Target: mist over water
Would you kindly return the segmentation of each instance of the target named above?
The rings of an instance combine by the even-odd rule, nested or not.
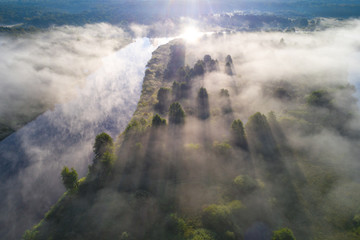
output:
[[[4,179],[0,186],[2,196],[0,200],[2,213],[0,225],[3,230],[12,225],[9,238],[17,236],[36,223],[65,190],[61,183],[60,172],[63,166],[75,167],[81,177],[87,173],[87,166],[92,162],[92,147],[95,136],[104,131],[108,133],[114,137],[121,132],[129,121],[135,109],[139,98],[146,65],[157,45],[167,41],[159,40],[152,41],[147,38],[140,38],[119,51],[102,59],[102,67],[88,77],[85,86],[77,89],[76,95],[71,101],[56,105],[54,109],[46,112],[24,127],[4,140],[0,144],[0,156],[2,167],[0,176]]]

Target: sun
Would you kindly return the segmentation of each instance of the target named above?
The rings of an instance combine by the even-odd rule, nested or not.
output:
[[[182,38],[188,42],[193,43],[197,42],[197,41],[202,35],[202,33],[194,26],[188,26],[186,27],[185,27],[181,35],[180,34],[180,38]]]

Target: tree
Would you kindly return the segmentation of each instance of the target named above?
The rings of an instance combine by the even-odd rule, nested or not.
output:
[[[153,127],[157,127],[166,125],[166,119],[161,118],[157,113],[153,118],[152,121],[152,125]]]
[[[231,55],[227,55],[226,59],[225,57],[225,62],[228,63],[233,64],[233,61]]]
[[[308,105],[319,107],[323,107],[330,108],[332,107],[331,100],[332,102],[332,98],[329,93],[325,90],[317,90],[319,91],[314,91],[308,96],[306,100]]]
[[[205,72],[205,65],[204,61],[200,60],[198,60],[194,66],[193,71],[193,75],[194,77],[199,76],[203,76]]]
[[[226,89],[221,89],[220,92],[219,96],[220,94],[220,97],[230,97],[229,91]]]
[[[95,141],[93,148],[93,150],[95,154],[95,158],[98,158],[107,151],[113,146],[113,139],[107,134],[103,132],[103,133],[100,134],[96,136]]]
[[[78,186],[78,175],[75,169],[71,168],[71,172],[68,167],[65,166],[62,170],[61,173],[62,180],[64,185],[67,190],[73,190],[77,188]]]
[[[231,131],[232,139],[235,145],[245,150],[249,149],[248,148],[248,145],[244,128],[242,121],[239,118],[238,120],[234,120],[231,126]]]
[[[273,232],[273,235],[272,240],[296,240],[295,236],[294,236],[292,231],[288,228],[283,228],[279,230]]]
[[[185,113],[180,104],[181,103],[175,102],[170,105],[169,112],[169,123],[174,124],[183,124],[185,121]]]
[[[166,110],[170,99],[170,91],[172,91],[168,88],[161,87],[158,92],[157,94],[157,98],[158,102],[157,106],[160,111]]]
[[[231,65],[228,61],[225,65],[225,73],[230,76],[232,76],[233,75],[232,64]]]
[[[232,59],[230,55],[228,55],[225,59],[225,73],[231,76],[234,75],[234,68]]]
[[[204,61],[206,71],[210,72],[215,71],[217,71],[219,69],[217,60],[212,59],[210,55],[205,55],[203,59],[203,63]]]
[[[249,120],[246,125],[246,133],[248,138],[252,144],[250,145],[254,146],[255,150],[262,154],[271,156],[277,153],[276,143],[271,130],[268,122],[266,116],[258,112],[251,116],[250,116]]]
[[[204,120],[208,118],[210,114],[209,105],[208,94],[206,88],[200,88],[199,92],[198,93],[197,103],[198,105],[198,116],[199,118]]]

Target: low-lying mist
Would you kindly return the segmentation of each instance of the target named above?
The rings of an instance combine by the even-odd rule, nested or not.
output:
[[[358,58],[351,57],[360,50],[360,21],[354,20],[339,23],[322,31],[308,32],[279,32],[223,33],[186,44],[185,63],[191,67],[206,54],[219,61],[219,71],[208,72],[194,81],[189,99],[180,100],[186,114],[184,127],[176,129],[169,124],[166,132],[159,131],[141,144],[135,141],[120,153],[129,158],[119,160],[117,173],[122,173],[122,164],[129,162],[135,166],[133,173],[116,176],[125,185],[133,186],[152,174],[161,173],[156,180],[145,184],[162,186],[164,195],[171,192],[176,198],[179,210],[191,215],[205,204],[211,204],[218,196],[218,186],[210,185],[212,181],[194,184],[191,179],[206,179],[207,175],[226,181],[227,177],[245,173],[260,179],[261,185],[270,186],[266,191],[246,200],[255,204],[272,194],[279,196],[289,188],[293,191],[281,199],[266,199],[268,205],[291,203],[293,196],[305,212],[298,216],[309,217],[313,206],[304,209],[302,198],[309,204],[321,204],[320,213],[345,206],[347,212],[352,212],[358,200],[356,193],[360,189],[358,176],[359,164],[359,111],[354,96],[359,96],[348,83],[357,85],[360,78],[353,69],[359,64]],[[81,81],[86,73],[101,66],[99,59],[118,48],[117,36],[124,36],[121,30],[108,25],[99,24],[78,28],[69,27],[57,28],[50,34],[42,33],[38,34],[45,44],[39,51],[25,51],[34,49],[39,44],[35,37],[11,42],[2,42],[0,46],[25,47],[24,51],[17,50],[12,54],[9,47],[7,51],[12,62],[4,62],[2,74],[14,75],[15,83],[3,83],[15,90],[12,94],[22,92],[25,99],[35,96],[53,103],[66,100],[0,143],[0,160],[6,159],[2,167],[4,176],[14,176],[2,181],[0,190],[6,193],[0,202],[2,216],[0,220],[1,234],[10,239],[20,235],[22,231],[36,222],[64,190],[60,183],[60,171],[64,165],[75,168],[83,177],[92,158],[91,151],[95,135],[105,130],[114,136],[121,132],[130,119],[139,97],[146,63],[155,47],[146,39],[141,39],[120,51],[102,60],[102,67],[85,81]],[[257,112],[267,114],[273,110],[286,138],[284,145],[290,145],[292,149],[277,156],[288,174],[284,179],[290,179],[297,173],[295,183],[275,179],[273,182],[263,174],[261,157],[252,154],[250,145],[249,154],[228,144],[231,121],[238,118],[246,125],[250,116]],[[125,194],[110,188],[100,191],[94,205],[90,207],[89,218],[97,219],[99,214],[113,226],[113,212],[131,212],[130,207],[118,209],[128,204]],[[201,87],[207,88],[209,113],[206,117],[199,117],[195,99]],[[167,186],[161,185],[162,177],[177,171],[176,167],[181,168],[179,176],[190,180]],[[309,100],[313,92],[326,95],[326,106],[309,106]],[[325,176],[325,193],[319,193],[317,175],[317,171]],[[78,56],[61,57],[49,47],[72,53],[85,53]],[[233,62],[232,74],[226,73],[225,58],[230,54]],[[149,29],[133,25],[133,32],[141,37]],[[221,89],[228,89],[229,99],[224,101],[220,94]],[[147,213],[145,205],[143,214],[149,218],[149,223],[159,215]],[[160,155],[153,156],[158,165],[152,163],[145,157],[153,152]],[[255,170],[250,166],[239,166],[251,160],[260,168]],[[138,166],[131,159],[144,158],[144,166]],[[231,113],[224,117],[223,105],[231,106]],[[13,96],[10,91],[3,99],[9,105]],[[281,210],[267,217],[282,219]],[[144,176],[144,167],[154,167],[153,172]],[[29,53],[41,56],[48,51],[46,56],[29,60]],[[308,236],[304,232],[308,226],[299,226],[296,231]],[[349,199],[341,196],[344,190],[353,193]],[[40,81],[38,76],[51,76],[48,81]],[[163,72],[152,72],[148,70],[149,75],[162,76]],[[306,160],[307,156],[310,164],[327,167],[310,168]],[[239,161],[233,165],[226,162],[227,158]],[[72,38],[77,31],[83,31],[80,37]],[[346,116],[343,121],[330,114]],[[20,70],[10,74],[9,66]],[[78,38],[88,45],[77,45]],[[20,41],[33,41],[28,46]],[[158,141],[151,142],[153,136],[158,136]],[[174,159],[182,159],[183,163],[177,164]],[[332,229],[329,224],[320,230]],[[106,46],[103,52],[100,40]],[[20,64],[25,57],[24,69]],[[59,86],[63,86],[64,91],[58,91]],[[9,107],[2,107],[5,114]],[[248,214],[252,216],[250,203]],[[149,101],[156,99],[154,93]],[[244,168],[240,171],[232,166]],[[25,80],[34,81],[36,86]],[[207,184],[214,188],[206,189]],[[249,223],[245,232],[251,228]],[[46,64],[53,61],[58,64]],[[119,218],[128,216],[119,214]]]
[[[7,239],[17,239],[25,230],[38,221],[49,208],[64,191],[59,174],[64,165],[75,167],[81,176],[86,175],[87,167],[92,158],[92,146],[96,135],[104,130],[114,137],[123,130],[135,110],[140,93],[146,64],[157,44],[162,41],[152,42],[146,38],[138,39],[124,47],[125,43],[129,43],[125,33],[119,28],[105,24],[97,24],[80,27],[63,27],[44,32],[15,39],[2,38],[5,51],[1,67],[4,81],[0,83],[2,87],[0,116],[12,116],[16,118],[16,114],[29,115],[34,114],[31,107],[41,105],[40,111],[47,111],[16,132],[0,142],[1,199],[0,236]]]
[[[101,58],[114,52],[130,42],[128,35],[120,28],[103,23],[79,27],[67,26],[50,28],[50,30],[14,37],[0,35],[1,54],[0,59],[0,88],[3,92],[0,96],[0,124],[14,130],[18,129],[38,115],[59,103],[65,102],[73,98],[76,93],[76,88],[84,86],[86,77],[101,66]]]

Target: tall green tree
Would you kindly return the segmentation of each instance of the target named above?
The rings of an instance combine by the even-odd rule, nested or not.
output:
[[[95,154],[95,158],[100,158],[105,152],[110,150],[112,148],[113,144],[113,139],[108,134],[103,132],[103,133],[97,135],[95,139],[95,142],[93,146],[93,150]]]
[[[254,150],[261,154],[270,156],[275,154],[277,152],[275,139],[274,138],[269,124],[265,115],[264,115],[259,112],[258,112],[251,116],[250,117],[246,125],[246,132],[247,136],[251,143],[251,144],[254,148]]]
[[[62,170],[61,173],[62,180],[64,185],[67,190],[73,190],[77,188],[78,186],[78,175],[75,169],[71,168],[71,170],[69,170],[69,168],[65,166]]]
[[[208,118],[210,115],[209,103],[208,94],[206,88],[200,88],[199,92],[198,93],[197,101],[198,111],[198,116],[199,118],[204,120]]]
[[[242,121],[239,119],[235,120],[234,120],[231,126],[231,135],[233,143],[237,146],[245,150],[248,150],[248,145],[247,141],[244,127]]]
[[[181,103],[175,102],[170,105],[169,112],[169,123],[172,124],[183,124],[185,121],[185,113],[180,104]]]

